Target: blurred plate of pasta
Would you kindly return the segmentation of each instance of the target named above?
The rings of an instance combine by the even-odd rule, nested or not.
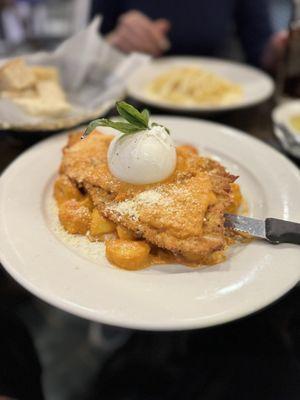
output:
[[[156,107],[173,111],[204,112],[208,113],[213,112],[225,111],[253,106],[267,99],[273,94],[274,88],[273,80],[265,73],[255,68],[234,62],[211,58],[201,57],[165,57],[142,66],[136,70],[128,80],[127,85],[128,95],[141,102]]]

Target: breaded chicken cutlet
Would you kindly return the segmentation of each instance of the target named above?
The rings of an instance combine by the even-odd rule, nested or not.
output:
[[[232,184],[237,178],[229,173],[217,162],[207,158],[199,156],[194,148],[190,146],[177,146],[177,165],[173,174],[165,181],[153,184],[143,185],[134,185],[120,181],[110,173],[107,161],[107,153],[109,145],[113,137],[95,131],[84,140],[80,140],[80,134],[70,136],[69,141],[63,152],[63,157],[60,169],[60,174],[66,177],[83,192],[89,194],[93,204],[101,214],[118,225],[133,231],[135,237],[145,239],[150,245],[170,251],[176,256],[184,257],[189,261],[206,264],[214,263],[214,255],[226,248],[227,241],[225,236],[224,219],[224,212],[231,207],[233,202]]]

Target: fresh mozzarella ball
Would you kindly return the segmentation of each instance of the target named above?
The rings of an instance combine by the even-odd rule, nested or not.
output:
[[[173,142],[170,136],[164,127],[160,126],[152,126],[151,129],[128,135],[123,137],[118,136],[111,142],[108,153],[108,163],[111,173],[120,180],[133,184],[148,184],[162,181],[170,176],[173,172],[176,166],[176,150]]]

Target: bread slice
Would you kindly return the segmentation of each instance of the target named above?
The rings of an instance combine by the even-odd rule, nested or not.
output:
[[[35,98],[25,97],[14,98],[13,101],[20,106],[27,112],[32,115],[39,116],[62,116],[69,112],[72,106],[67,102],[66,97],[58,82],[53,81],[49,80],[42,80],[37,82],[36,87],[37,95]]]
[[[31,68],[26,65],[23,59],[19,58],[10,61],[0,68],[0,90],[14,91],[28,89],[34,86],[36,82],[36,78]]]
[[[71,110],[71,106],[68,102],[64,91],[59,82],[59,73],[57,69],[53,67],[35,66],[27,66],[24,60],[20,58],[7,62],[0,70],[0,97],[11,100],[29,114],[36,116],[45,116],[56,117],[65,115]]]
[[[2,98],[13,100],[17,98],[36,98],[37,96],[37,92],[35,88],[33,87],[21,91],[15,90],[7,90],[0,92],[1,99]]]
[[[34,66],[32,66],[31,69],[35,76],[37,80],[50,80],[58,82],[59,81],[59,77],[58,70],[54,67]]]

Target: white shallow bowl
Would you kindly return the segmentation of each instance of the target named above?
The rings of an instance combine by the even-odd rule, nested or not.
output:
[[[233,110],[252,106],[265,100],[273,94],[274,88],[274,82],[267,74],[255,68],[239,63],[212,58],[200,57],[166,57],[151,62],[139,68],[132,74],[127,83],[127,91],[130,96],[141,102],[164,109],[175,111],[198,112],[202,112],[206,113]],[[227,105],[187,105],[173,104],[164,100],[154,98],[147,92],[146,88],[149,83],[159,75],[175,67],[182,66],[191,66],[198,66],[240,85],[244,91],[243,95],[239,101],[235,103]]]
[[[219,324],[245,316],[270,304],[296,285],[300,276],[300,247],[286,244],[274,246],[262,241],[254,241],[247,245],[234,247],[224,263],[215,266],[194,269],[174,265],[156,266],[142,271],[128,272],[109,265],[103,253],[103,249],[93,247],[88,256],[84,249],[83,237],[67,241],[55,230],[55,218],[49,210],[48,204],[51,200],[52,185],[61,159],[61,149],[66,141],[66,134],[46,140],[28,150],[9,167],[0,179],[0,258],[7,271],[22,285],[37,296],[62,309],[88,319],[125,327],[154,330],[170,330],[200,328]],[[224,126],[204,121],[185,118],[154,116],[154,120],[170,128],[174,139],[179,143],[189,143],[197,147],[202,154],[209,154],[224,163],[232,173],[238,175],[243,193],[248,202],[250,215],[260,218],[271,216],[300,222],[300,178],[298,169],[283,156],[265,144],[240,132]]]
[[[274,126],[274,132],[276,136],[281,143],[284,149],[289,153],[295,157],[300,158],[300,132],[297,132],[293,127],[290,122],[290,118],[295,115],[300,115],[300,100],[296,100],[292,101],[286,101],[279,105],[273,110],[272,117],[273,122]],[[280,126],[285,127],[285,130],[281,129]]]

